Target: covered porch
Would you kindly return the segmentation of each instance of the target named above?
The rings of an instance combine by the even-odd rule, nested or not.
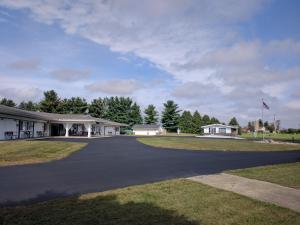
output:
[[[50,127],[51,131],[51,136],[63,136],[68,137],[72,136],[76,137],[87,137],[89,138],[95,136],[104,136],[104,131],[103,133],[104,125],[105,124],[88,122],[83,123],[77,122],[65,122],[63,123],[51,123]]]

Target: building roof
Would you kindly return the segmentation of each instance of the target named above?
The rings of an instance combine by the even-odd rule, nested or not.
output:
[[[133,126],[132,129],[135,130],[156,130],[160,129],[161,126],[160,125],[152,124],[137,124]]]
[[[232,128],[236,128],[234,129],[238,128],[238,126],[234,126],[221,124],[211,124],[209,125],[201,126],[201,128],[217,127]]]
[[[50,113],[42,112],[30,111],[19,109],[14,107],[10,107],[2,105],[0,105],[0,114],[4,114],[14,116],[23,117],[31,119],[34,119],[47,121],[54,122],[95,122],[104,123],[104,125],[115,126],[128,126],[127,124],[119,123],[112,121],[100,118],[92,117],[91,115],[79,114],[66,114]]]

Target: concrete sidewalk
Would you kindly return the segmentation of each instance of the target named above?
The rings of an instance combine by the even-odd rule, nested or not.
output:
[[[300,213],[300,190],[295,189],[281,186],[276,184],[237,176],[223,173],[218,174],[197,176],[188,178],[190,180],[203,183],[217,188],[229,191],[266,202],[275,204],[282,207],[288,208],[295,211]]]

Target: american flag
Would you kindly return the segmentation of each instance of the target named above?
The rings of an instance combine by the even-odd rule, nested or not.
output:
[[[263,101],[262,100],[263,107],[268,110],[270,109],[268,105]]]

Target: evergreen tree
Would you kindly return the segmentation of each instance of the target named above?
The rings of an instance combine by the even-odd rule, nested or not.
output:
[[[200,113],[197,111],[195,111],[193,115],[192,124],[192,133],[199,134],[201,133],[202,129],[201,130],[202,123],[202,119]]]
[[[265,121],[264,124],[265,129],[268,129],[269,125],[268,121]]]
[[[144,112],[146,115],[144,118],[144,122],[147,124],[156,124],[158,121],[158,112],[156,110],[154,105],[150,104],[144,111]]]
[[[238,123],[236,118],[234,117],[230,119],[229,124],[229,125],[234,126],[239,126],[239,123]]]
[[[250,122],[249,120],[248,125],[249,126],[247,126],[249,131],[252,132],[256,131],[255,130],[255,126],[254,122]]]
[[[213,117],[211,117],[210,122],[212,124],[219,124],[220,122],[217,118]]]
[[[176,131],[178,127],[180,115],[179,114],[180,110],[178,109],[178,105],[173,102],[175,101],[169,100],[165,103],[164,104],[164,109],[162,113],[162,124],[164,128],[168,131]]]
[[[141,115],[140,105],[139,107],[136,102],[132,105],[131,110],[130,116],[129,118],[130,120],[129,125],[132,126],[136,124],[141,124],[143,123],[143,119]]]
[[[32,111],[36,111],[38,110],[38,106],[37,104],[32,102],[33,101],[29,101],[27,102],[23,101],[19,104],[18,108],[25,110]]]
[[[40,108],[42,112],[56,113],[59,112],[60,99],[57,94],[54,90],[49,90],[51,91],[45,91],[44,94],[44,98],[40,103]]]
[[[16,105],[16,104],[13,100],[5,98],[2,98],[0,102],[0,105],[3,105],[11,107],[15,107]]]
[[[241,127],[240,127],[238,122],[236,118],[234,117],[230,119],[229,124],[229,125],[234,126],[238,126],[238,133],[240,136],[241,132]]]
[[[191,111],[184,111],[181,116],[179,120],[179,127],[181,131],[181,132],[186,133],[192,133],[193,129],[193,118],[190,112]]]
[[[76,97],[72,97],[71,99],[67,99],[66,103],[66,107],[64,112],[61,113],[81,114],[82,114],[86,112],[88,108],[88,105],[85,99],[84,98]]]
[[[210,122],[210,117],[208,115],[204,115],[202,119],[203,126],[204,125],[209,125],[211,121]]]
[[[89,107],[89,112],[91,116],[99,118],[106,118],[107,110],[107,99],[97,98],[99,99],[93,99]]]
[[[258,122],[259,128],[262,128],[263,127],[263,123],[261,119],[260,118]]]

